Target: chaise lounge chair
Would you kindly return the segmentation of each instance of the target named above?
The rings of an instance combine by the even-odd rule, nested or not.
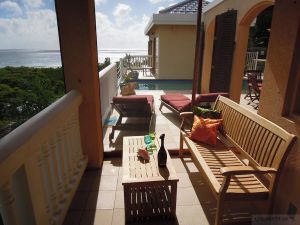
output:
[[[114,130],[149,130],[151,122],[152,116],[154,113],[154,99],[152,95],[133,95],[129,96],[119,96],[113,97],[111,105],[116,109],[119,114],[118,120],[115,126],[112,127],[112,131],[108,138],[111,142],[114,137]],[[145,123],[131,123],[127,121],[124,123],[122,123],[122,117],[133,118],[143,118]]]
[[[174,94],[161,95],[161,104],[159,109],[161,110],[164,105],[166,107],[178,115],[182,112],[187,112],[192,110],[191,107],[191,99],[182,94],[178,93]],[[226,97],[230,97],[228,93],[209,93],[205,94],[198,94],[195,100],[196,105],[208,106],[210,107],[215,101],[219,95]]]

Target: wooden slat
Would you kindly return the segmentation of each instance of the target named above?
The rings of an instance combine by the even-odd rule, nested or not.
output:
[[[254,142],[254,138],[255,132],[259,125],[253,121],[251,121],[249,130],[249,135],[247,136],[247,140],[245,144],[243,149],[249,154],[250,154],[250,149],[252,149],[252,146]]]
[[[257,160],[260,165],[264,166],[263,162],[267,154],[267,152],[273,138],[273,134],[269,132],[267,136],[266,141],[264,142],[262,150],[260,154],[259,155],[258,160]]]
[[[268,131],[262,127],[261,126],[261,131],[256,142],[256,144],[253,150],[253,153],[251,155],[254,160],[258,162],[258,158],[259,154],[262,150],[263,146],[263,144],[265,141],[267,137],[267,133]]]
[[[233,125],[231,137],[235,140],[238,140],[238,136],[240,131],[240,124],[241,114],[239,112],[235,111],[234,110],[235,114],[234,119],[234,123]]]
[[[246,122],[244,128],[244,133],[243,131],[244,136],[243,134],[241,141],[241,145],[240,145],[244,150],[245,148],[245,144],[246,146],[247,140],[251,137],[249,136],[252,129],[251,128],[251,121],[248,117],[246,120]],[[250,130],[249,128],[250,126]]]
[[[271,150],[269,150],[270,153],[267,159],[266,164],[267,166],[271,167],[275,156],[277,151],[279,147],[281,142],[281,138],[277,137],[273,147]]]
[[[254,131],[253,138],[253,143],[250,147],[249,145],[250,149],[249,147],[250,151],[248,152],[252,157],[255,153],[255,149],[256,150],[259,143],[259,140],[262,138],[261,133],[263,128],[261,126],[257,125],[257,128],[256,126]]]
[[[245,132],[246,132],[248,127],[246,125],[249,121],[247,117],[243,116],[242,117],[240,125],[240,130],[237,142],[238,142],[240,146],[242,146],[243,140],[246,135],[245,136]]]

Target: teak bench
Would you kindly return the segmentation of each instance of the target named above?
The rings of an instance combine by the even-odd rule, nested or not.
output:
[[[274,199],[277,188],[280,173],[289,152],[296,138],[275,124],[260,116],[251,112],[227,98],[219,96],[215,102],[214,109],[222,112],[223,125],[224,129],[223,135],[219,134],[218,138],[218,142],[215,147],[204,144],[194,142],[189,138],[190,128],[186,128],[190,117],[194,115],[190,112],[181,113],[182,120],[180,140],[180,153],[182,156],[183,150],[183,142],[185,142],[189,149],[195,164],[209,185],[217,200],[217,208],[215,224],[218,225],[222,223],[224,201],[241,200],[254,200],[258,199],[269,200],[269,212],[272,213]]]

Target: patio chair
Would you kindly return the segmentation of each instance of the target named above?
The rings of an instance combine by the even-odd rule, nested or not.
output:
[[[255,94],[251,92],[254,92],[252,86],[251,82],[250,81],[250,76],[254,76],[255,74],[256,78],[257,82],[256,82],[259,88],[260,87],[262,86],[262,71],[260,70],[248,70],[245,72],[247,79],[247,92],[244,98],[244,99],[249,98],[250,98],[251,102],[252,100],[253,94],[255,98]]]
[[[185,112],[191,111],[191,99],[180,93],[175,93],[177,94],[173,94],[161,95],[161,104],[159,109],[161,110],[163,106],[167,107],[169,109],[175,113],[175,114],[180,115],[180,113]],[[211,106],[215,101],[219,95],[226,97],[230,97],[228,93],[208,93],[204,94],[198,94],[195,100],[195,104],[210,108]]]
[[[115,110],[119,113],[119,117],[117,123],[112,127],[112,131],[109,136],[110,143],[114,137],[114,130],[149,130],[153,114],[154,114],[154,99],[152,95],[132,95],[130,96],[119,96],[113,97],[112,101],[112,105]],[[138,122],[140,123],[130,123],[130,118],[143,118],[142,124],[140,120]],[[129,118],[122,124],[122,119],[125,117]]]
[[[258,83],[257,74],[253,73],[251,73],[247,76],[249,76],[249,86],[250,84],[254,95],[255,96],[250,95],[250,98],[252,102],[256,100],[260,101],[259,100],[262,87],[262,86],[261,82],[260,84]]]

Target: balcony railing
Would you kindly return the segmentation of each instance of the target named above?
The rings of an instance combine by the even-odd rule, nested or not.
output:
[[[19,127],[0,140],[0,211],[4,224],[11,224],[15,225],[22,224],[62,224],[63,220],[65,216],[84,170],[87,164],[87,159],[82,153],[79,123],[79,116],[78,112],[82,99],[81,95],[78,91],[73,90],[30,119]]]
[[[140,70],[149,69],[153,67],[153,59],[152,55],[128,55],[121,59],[120,60],[120,71],[121,75],[124,75],[128,69],[131,70]]]

